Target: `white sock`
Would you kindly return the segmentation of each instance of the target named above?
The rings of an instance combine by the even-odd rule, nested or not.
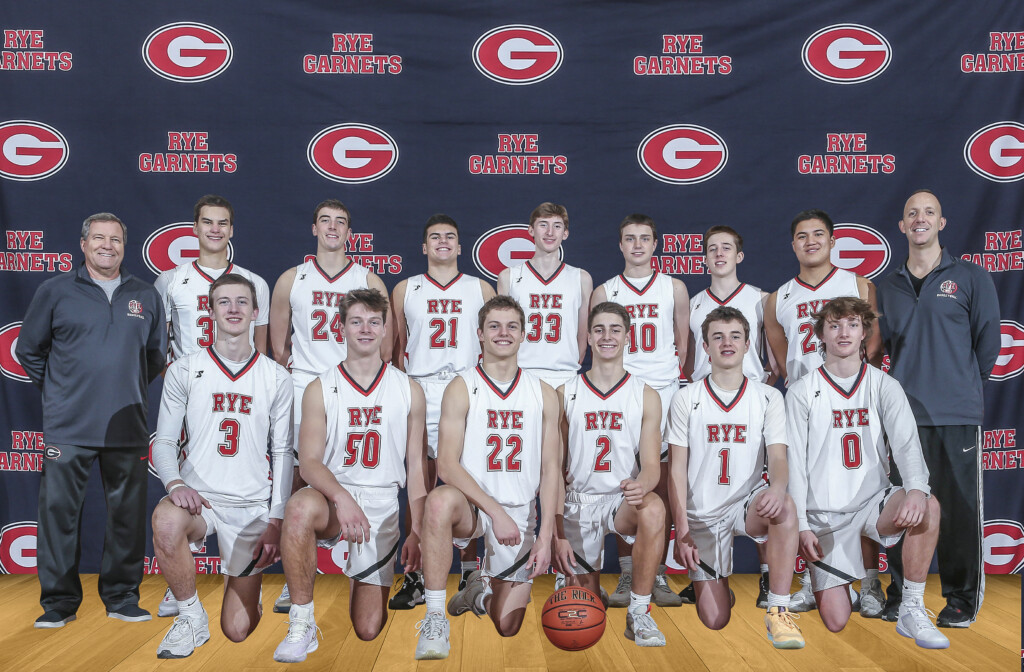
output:
[[[464,576],[468,572],[476,571],[477,567],[477,563],[476,560],[461,560],[461,571]]]
[[[767,608],[770,609],[774,607],[782,607],[788,610],[790,606],[790,596],[788,593],[783,595],[775,594],[769,590],[767,597]]]
[[[866,569],[866,577],[862,581],[862,589],[865,585],[872,584],[879,582],[879,573],[877,568],[873,569]]]
[[[904,577],[903,588],[903,605],[907,605],[922,606],[926,582],[914,582]]]
[[[650,604],[651,596],[650,594],[641,596],[631,591],[630,594],[630,600],[628,610],[631,613],[647,613]]]
[[[487,598],[493,594],[489,579],[484,579],[484,590],[480,592],[476,599],[476,607],[480,610],[486,612],[487,610]]]
[[[763,563],[761,564],[760,565],[760,573],[763,574],[768,573],[769,569],[768,565]]]
[[[632,574],[632,560],[631,556],[619,556],[620,573],[625,574]]]
[[[314,603],[312,600],[306,604],[297,604],[293,603],[289,611],[289,617],[294,618],[311,621],[314,621]]]
[[[443,613],[445,609],[446,590],[436,590],[424,589],[424,595],[427,612],[436,612]]]
[[[199,601],[197,593],[194,593],[191,597],[185,600],[177,600],[178,609],[180,614],[198,615],[202,613],[203,609],[201,602]]]

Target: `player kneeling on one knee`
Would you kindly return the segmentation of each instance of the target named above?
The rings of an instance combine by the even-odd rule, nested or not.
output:
[[[786,494],[788,477],[785,407],[780,392],[743,374],[743,361],[749,345],[749,323],[738,309],[723,306],[710,311],[702,325],[703,347],[710,357],[711,375],[675,393],[670,411],[668,438],[670,446],[670,499],[676,526],[675,556],[687,567],[695,585],[697,611],[702,622],[711,629],[722,629],[729,621],[732,601],[727,578],[732,572],[733,536],[746,536],[765,546],[769,575],[768,605],[765,620],[768,638],[776,648],[802,648],[805,641],[789,610],[789,594],[798,542],[796,512],[792,499]],[[761,477],[767,455],[768,483]]]
[[[169,494],[155,508],[152,521],[154,549],[163,574],[177,602],[178,616],[157,650],[160,658],[184,658],[209,639],[208,617],[196,594],[195,567],[190,550],[199,550],[207,537],[216,533],[226,580],[220,628],[231,641],[242,642],[258,625],[263,609],[259,601],[263,569],[279,559],[280,525],[291,485],[292,455],[290,450],[292,389],[286,370],[251,347],[248,328],[259,311],[252,282],[237,274],[224,274],[210,286],[209,304],[217,326],[216,344],[176,360],[166,373],[152,461]],[[190,436],[188,450],[179,463],[176,446],[184,422]],[[266,468],[270,458],[271,479]]]
[[[863,361],[864,346],[876,317],[867,301],[843,296],[828,303],[814,317],[814,331],[820,340],[826,362],[790,386],[786,401],[788,435],[790,439],[790,489],[798,512],[801,552],[810,563],[811,581],[822,620],[833,633],[844,628],[852,611],[846,584],[864,577],[860,537],[866,536],[888,548],[905,535],[903,554],[905,572],[904,595],[897,622],[897,632],[925,648],[947,648],[950,642],[931,622],[923,600],[927,572],[939,535],[939,509],[936,500],[929,495],[928,476],[913,413],[902,387],[895,379]],[[903,478],[903,488],[891,485],[887,468],[890,452]]]

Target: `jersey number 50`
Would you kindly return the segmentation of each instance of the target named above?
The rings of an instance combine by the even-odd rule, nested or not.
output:
[[[361,461],[363,467],[372,469],[379,465],[380,435],[377,431],[372,430],[364,433],[349,433],[345,449],[346,453],[342,466],[350,467],[356,464],[357,460]]]

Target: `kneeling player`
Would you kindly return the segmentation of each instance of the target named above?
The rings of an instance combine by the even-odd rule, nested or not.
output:
[[[939,532],[939,506],[928,489],[928,470],[923,457],[914,416],[903,389],[896,380],[862,361],[862,352],[876,316],[866,301],[849,297],[835,298],[814,315],[814,330],[824,352],[824,364],[790,386],[786,401],[788,435],[791,441],[790,488],[798,511],[801,553],[810,563],[812,586],[822,620],[831,632],[843,630],[850,616],[851,606],[846,585],[864,576],[859,542],[862,534],[889,548],[906,533],[903,549],[905,573],[903,600],[897,621],[897,632],[925,648],[947,648],[949,641],[930,620],[923,603],[925,583]],[[904,487],[893,486],[888,479],[887,465],[890,451],[903,477]]]
[[[425,506],[422,543],[427,616],[417,626],[420,631],[415,659],[446,659],[449,651],[449,623],[443,612],[452,543],[460,547],[483,535],[486,549],[481,569],[470,575],[466,587],[450,600],[447,611],[455,616],[471,610],[476,614],[488,613],[500,636],[511,636],[519,632],[529,600],[534,577],[548,570],[555,513],[559,504],[561,470],[558,436],[559,407],[554,389],[517,365],[517,354],[524,337],[524,313],[519,303],[507,296],[497,296],[487,301],[479,312],[479,336],[483,355],[481,364],[455,378],[444,391],[439,428],[438,475],[446,484],[431,491]],[[537,491],[541,498],[541,523],[535,539]]]
[[[702,325],[703,346],[711,361],[711,375],[677,392],[671,406],[668,440],[671,447],[670,494],[676,525],[675,558],[687,567],[695,584],[697,614],[707,627],[718,630],[728,623],[732,607],[727,577],[732,573],[733,536],[746,536],[765,546],[770,579],[765,622],[769,638],[776,648],[803,648],[804,638],[787,610],[798,542],[795,502],[786,494],[788,475],[785,407],[781,394],[773,388],[744,376],[743,363],[749,344],[749,323],[738,309],[721,306],[709,312]],[[762,471],[767,453],[769,485],[762,480]]]
[[[279,559],[280,526],[292,479],[291,424],[292,387],[286,369],[252,349],[248,328],[259,311],[252,281],[228,272],[212,283],[208,301],[216,323],[215,345],[177,359],[166,372],[152,462],[169,493],[153,510],[153,540],[156,557],[177,603],[178,615],[158,648],[158,658],[183,658],[209,639],[208,617],[196,594],[194,562],[188,545],[197,550],[209,535],[217,534],[225,582],[220,628],[229,639],[240,643],[256,628],[263,610],[259,602],[263,569]],[[177,442],[184,422],[192,439],[180,465],[177,458]],[[268,456],[272,472],[268,479]]]
[[[576,575],[580,584],[598,594],[605,535],[612,531],[632,546],[633,576],[625,635],[639,646],[665,646],[666,640],[649,613],[652,589],[660,560],[664,556],[665,510],[662,500],[654,491],[660,475],[660,396],[638,378],[624,371],[623,354],[631,320],[625,308],[614,302],[602,302],[591,310],[588,322],[588,339],[594,364],[589,372],[575,376],[557,390],[563,409],[562,436],[567,448],[567,490],[563,516],[556,516],[556,536],[553,561],[557,569],[567,575]]]
[[[347,548],[344,571],[350,578],[349,614],[357,637],[372,641],[386,624],[388,599],[400,533],[398,491],[408,479],[408,497],[412,513],[412,528],[401,556],[407,572],[419,567],[419,526],[425,494],[424,399],[421,388],[402,372],[381,360],[381,341],[388,336],[385,324],[389,301],[375,289],[355,289],[343,297],[340,315],[348,350],[344,361],[312,380],[303,396],[299,444],[300,474],[309,485],[294,494],[288,502],[282,533],[282,556],[291,598],[288,634],[273,653],[277,662],[301,662],[318,647],[313,600],[317,544],[328,549],[342,542]]]

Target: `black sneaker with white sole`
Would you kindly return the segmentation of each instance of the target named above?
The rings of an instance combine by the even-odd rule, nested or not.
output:
[[[135,604],[127,604],[107,611],[107,617],[117,619],[126,622],[141,622],[148,621],[152,619],[151,613]]]
[[[76,615],[72,613],[70,614],[56,610],[49,610],[35,620],[34,627],[47,629],[54,628],[59,628],[76,619]]]
[[[768,603],[769,581],[769,576],[768,572],[762,572],[759,581],[759,592],[756,601],[756,607],[760,609],[768,609]]]
[[[949,628],[968,628],[971,623],[970,615],[965,611],[951,605],[947,604],[938,615],[936,623],[938,627]]]
[[[678,593],[684,604],[695,604],[696,600],[694,583],[692,581]]]
[[[399,590],[388,602],[388,608],[392,610],[408,610],[412,609],[416,606],[425,603],[424,590],[422,579],[418,573],[406,573],[404,577],[404,581],[402,586]]]

